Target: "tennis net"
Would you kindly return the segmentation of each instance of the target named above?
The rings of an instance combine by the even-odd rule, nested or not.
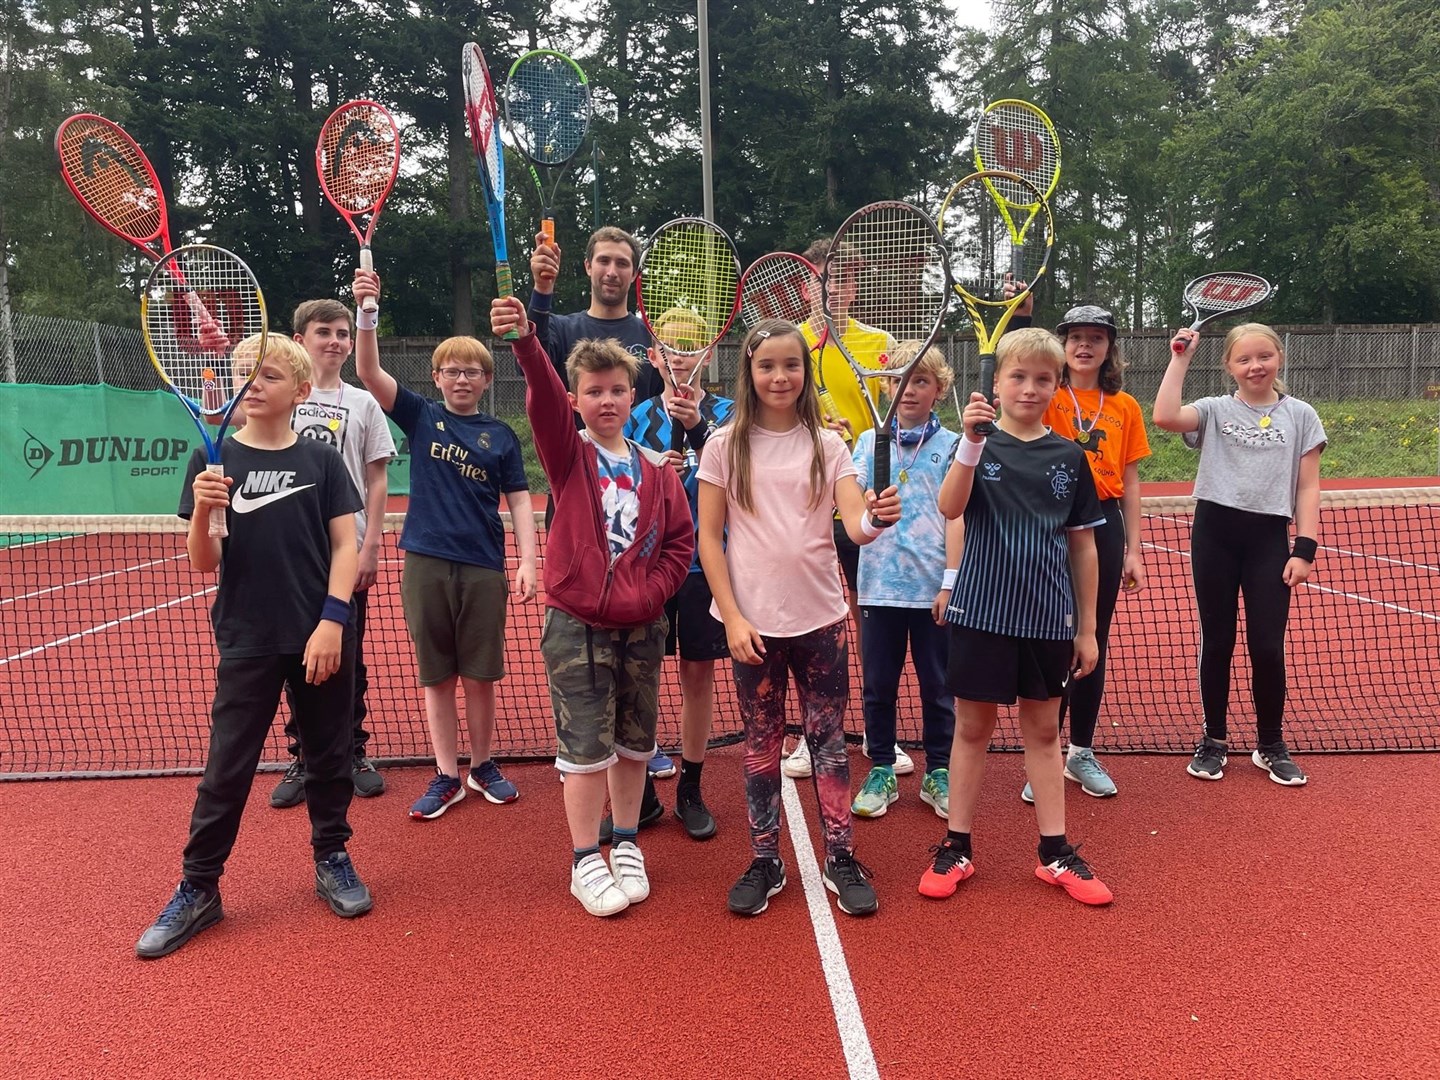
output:
[[[190,569],[184,554],[183,522],[169,517],[0,517],[0,778],[189,773],[203,767],[216,656],[208,617],[215,579]],[[1318,571],[1294,598],[1288,642],[1287,740],[1298,751],[1440,750],[1440,686],[1433,673],[1440,651],[1440,487],[1325,492]],[[1145,499],[1144,555],[1148,582],[1144,592],[1120,598],[1112,631],[1106,697],[1095,742],[1098,751],[1190,751],[1202,727],[1195,675],[1198,639],[1189,566],[1190,498]],[[381,578],[371,593],[365,650],[369,673],[369,754],[382,762],[421,762],[430,757],[419,684],[399,599],[401,516],[387,516]],[[538,646],[544,595],[534,603],[511,603],[506,638],[506,676],[498,696],[497,756],[543,759],[554,754],[553,720]],[[1241,746],[1254,740],[1242,615],[1230,717],[1231,738]],[[727,662],[717,664],[714,742],[738,740],[742,726]],[[667,661],[662,679],[660,743],[678,748],[680,702],[676,665]],[[907,746],[919,744],[919,698],[908,668],[900,686],[899,732]],[[846,729],[857,738],[863,729],[858,651],[852,647],[853,690]],[[1012,710],[1004,710],[994,747],[1014,750],[1020,741]],[[286,760],[278,721],[261,760],[273,766]]]

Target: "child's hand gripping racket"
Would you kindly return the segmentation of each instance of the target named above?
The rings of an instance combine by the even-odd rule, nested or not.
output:
[[[883,200],[853,212],[836,233],[821,273],[822,306],[829,337],[855,373],[874,427],[875,443],[871,480],[874,492],[883,493],[890,485],[892,430],[899,404],[917,362],[938,335],[949,303],[951,281],[942,236],[929,216],[908,203]],[[867,357],[871,364],[863,367],[846,342],[844,328],[852,322],[884,334],[892,346],[904,340],[922,343],[908,364],[884,369],[885,356]],[[876,377],[895,380],[888,409],[882,417],[869,382]]]
[[[1252,310],[1264,304],[1274,292],[1273,286],[1265,279],[1254,274],[1241,272],[1219,272],[1199,276],[1186,284],[1183,295],[1184,306],[1194,321],[1189,328],[1192,342],[1200,329],[1212,320]],[[1183,354],[1190,342],[1177,340],[1172,342],[1172,349],[1178,355]]]
[[[1053,245],[1053,230],[1048,202],[1030,182],[1015,173],[977,172],[957,183],[947,194],[940,210],[940,224],[949,253],[949,267],[955,290],[964,302],[980,353],[980,392],[988,403],[994,401],[995,347],[1016,311],[1046,274]],[[1023,238],[1017,237],[1008,217],[991,193],[998,184],[1015,193],[1020,201],[1032,200],[1036,210]],[[988,435],[994,428],[988,422],[976,428],[977,434]],[[996,319],[993,328],[987,329],[985,318],[987,313]]]
[[[736,317],[740,301],[740,266],[732,240],[719,226],[702,218],[686,217],[673,220],[660,227],[650,239],[642,253],[637,280],[637,306],[661,356],[676,396],[687,400],[704,356],[722,339]],[[686,439],[683,425],[672,418],[671,449],[682,450]],[[678,356],[694,357],[693,365],[683,381],[676,374],[674,360]]]
[[[400,158],[400,135],[394,120],[384,107],[372,101],[358,100],[345,103],[331,114],[322,127],[316,147],[316,168],[322,192],[344,219],[360,245],[360,267],[366,270],[374,269],[371,242],[380,213],[396,179]],[[362,301],[362,309],[368,313],[378,310],[374,297]],[[362,234],[355,218],[367,215],[369,220]]]
[[[166,385],[186,409],[200,433],[207,455],[207,472],[223,477],[219,449],[237,406],[254,379],[265,349],[266,317],[264,298],[250,269],[232,252],[209,245],[192,245],[176,249],[155,264],[141,297],[142,329],[147,352]],[[208,535],[223,538],[227,533],[224,507],[212,507]],[[219,424],[212,438],[208,422],[218,416]]]

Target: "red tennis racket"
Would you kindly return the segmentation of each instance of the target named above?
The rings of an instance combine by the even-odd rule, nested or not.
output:
[[[105,229],[139,249],[153,263],[172,251],[166,201],[153,166],[134,139],[118,125],[96,114],[71,115],[60,124],[54,140],[62,177],[81,207]]]
[[[316,166],[321,188],[326,198],[345,220],[360,245],[360,264],[362,269],[373,270],[371,243],[378,218],[397,176],[400,158],[399,130],[390,114],[383,106],[368,100],[346,102],[332,113],[322,127],[316,149]],[[363,306],[365,311],[374,312],[379,307],[374,298],[367,298]],[[364,233],[358,227],[356,219],[368,215]]]

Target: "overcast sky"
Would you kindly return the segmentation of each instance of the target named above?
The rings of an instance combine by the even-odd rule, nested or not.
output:
[[[988,23],[990,14],[988,0],[946,0],[963,23],[970,26],[983,26]]]

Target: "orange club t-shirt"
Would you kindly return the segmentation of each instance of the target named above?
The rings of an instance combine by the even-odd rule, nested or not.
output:
[[[1124,392],[1103,393],[1099,388],[1085,390],[1062,385],[1057,390],[1043,420],[1057,435],[1076,442],[1085,450],[1099,498],[1103,500],[1118,499],[1124,494],[1124,467],[1151,455],[1142,413],[1136,399]],[[1076,420],[1076,403],[1080,408],[1080,424]],[[1079,437],[1082,429],[1089,434],[1085,440]]]

